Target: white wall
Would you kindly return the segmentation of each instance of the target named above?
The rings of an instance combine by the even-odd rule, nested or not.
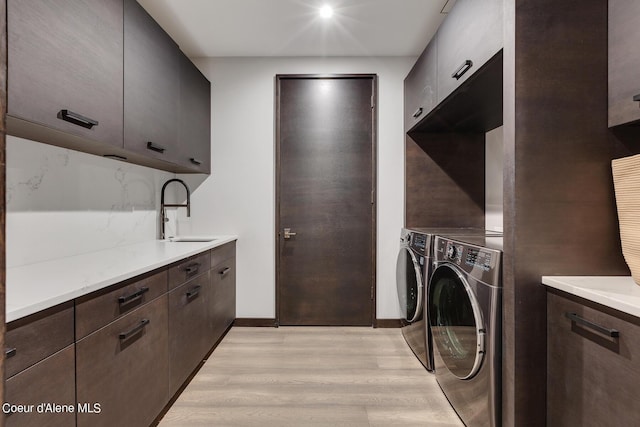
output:
[[[377,318],[400,318],[395,287],[395,261],[397,256],[399,231],[403,224],[404,193],[403,80],[416,58],[390,58],[207,58],[194,61],[212,83],[212,174],[209,178],[181,175],[192,186],[192,218],[180,228],[181,233],[239,234],[237,246],[237,316],[243,318],[275,318],[275,202],[274,79],[276,74],[365,73],[377,74],[379,79],[378,171],[377,290]]]
[[[155,239],[158,225],[158,198],[162,183],[175,175],[168,173],[14,137],[7,135],[6,196],[6,260],[8,268],[27,264]]]

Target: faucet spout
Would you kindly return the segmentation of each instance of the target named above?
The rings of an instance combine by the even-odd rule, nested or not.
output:
[[[180,179],[174,178],[165,182],[162,187],[161,194],[161,239],[164,240],[165,238],[165,222],[169,221],[166,215],[166,207],[186,207],[187,211],[187,217],[190,217],[190,190],[186,183]],[[186,204],[165,204],[165,190],[168,184],[173,183],[171,182],[176,182],[182,184],[186,190],[187,196]]]

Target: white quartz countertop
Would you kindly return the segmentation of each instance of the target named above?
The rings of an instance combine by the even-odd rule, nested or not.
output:
[[[640,285],[636,284],[630,276],[542,276],[542,283],[546,286],[560,290],[626,313],[635,316],[640,317]]]
[[[11,268],[6,270],[6,321],[10,322],[56,305],[90,293],[191,256],[236,240],[238,236],[215,236],[216,240],[209,242],[173,242],[156,240],[104,250],[38,263]]]

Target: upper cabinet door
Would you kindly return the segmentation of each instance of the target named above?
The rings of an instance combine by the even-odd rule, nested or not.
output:
[[[435,37],[427,46],[404,81],[405,117],[405,132],[410,130],[437,105],[437,46]]]
[[[178,128],[179,84],[179,48],[175,43],[142,7],[134,0],[124,0],[124,144],[127,149],[141,153],[146,156],[179,164]]]
[[[210,83],[190,60],[184,54],[180,53],[180,110],[179,137],[181,158],[178,162],[196,172],[210,173],[211,155],[211,129],[210,125],[211,115],[211,108]]]
[[[80,1],[58,0],[8,0],[7,5],[8,35],[8,115],[88,139],[122,147],[123,95],[123,0],[86,0]]]
[[[608,70],[609,80],[608,103],[608,121],[609,127],[615,126],[640,120],[640,65],[640,54],[638,48],[640,44],[640,0],[609,0],[608,7]]]
[[[452,93],[456,88],[471,76],[503,47],[503,0],[458,0],[439,28],[436,38],[438,46],[437,50],[438,76],[437,97],[439,103]]]

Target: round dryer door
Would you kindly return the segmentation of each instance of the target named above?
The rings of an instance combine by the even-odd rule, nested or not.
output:
[[[396,277],[398,293],[398,298],[403,317],[409,322],[417,321],[422,313],[423,285],[421,270],[422,267],[413,252],[406,247],[401,247],[397,260],[396,273]]]
[[[480,368],[484,354],[484,327],[480,308],[472,290],[466,280],[455,267],[444,264],[435,269],[429,284],[428,311],[433,340],[441,359],[451,373],[461,379],[468,379],[473,377]]]

